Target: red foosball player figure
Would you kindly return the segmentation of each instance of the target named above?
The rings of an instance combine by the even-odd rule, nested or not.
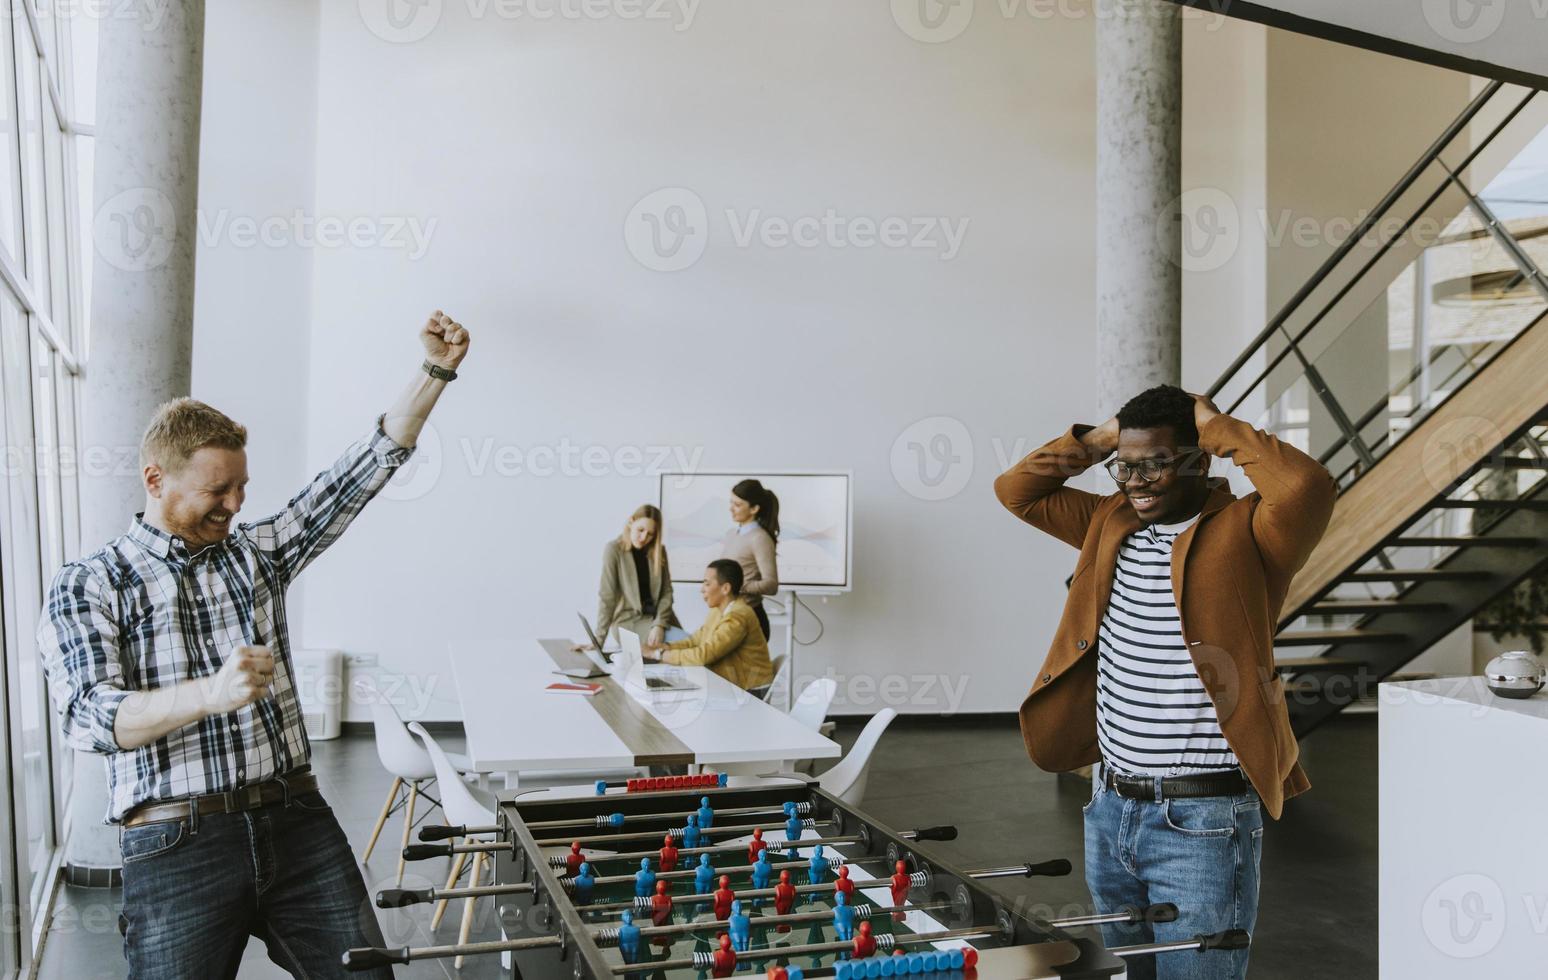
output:
[[[669,883],[665,881],[658,881],[655,894],[651,898],[652,920],[653,926],[662,926],[670,924],[673,913],[673,900],[669,891]],[[661,934],[656,936],[654,941],[657,945],[665,947],[671,945],[667,934]]]
[[[846,864],[839,867],[835,884],[835,894],[844,893],[847,904],[853,904],[855,886],[849,875],[849,868]]]
[[[659,852],[659,871],[670,871],[675,869],[679,854],[679,850],[673,845],[673,836],[669,833],[664,837],[663,846]]]
[[[570,851],[565,857],[565,864],[567,875],[574,878],[579,872],[580,865],[585,861],[585,856],[581,854],[581,844],[578,840],[570,844]]]
[[[730,876],[722,875],[719,880],[719,886],[713,894],[713,906],[716,919],[725,920],[730,916],[732,903],[735,898],[735,893],[730,887]]]
[[[713,954],[711,976],[717,978],[727,978],[733,976],[736,966],[736,955],[731,946],[731,941],[729,935],[722,932],[719,937],[719,949]]]
[[[906,870],[906,863],[902,860],[898,860],[895,865],[895,872],[891,877],[890,889],[893,906],[905,906],[911,885],[910,878]],[[905,917],[903,912],[895,912],[891,915],[895,921],[902,921]]]
[[[748,843],[748,863],[753,864],[757,863],[759,853],[765,849],[767,845],[763,838],[763,832],[762,828],[754,828],[752,838]]]
[[[774,904],[776,915],[785,915],[790,914],[796,899],[796,890],[790,881],[790,872],[783,869],[780,873],[780,879],[775,888]],[[782,933],[790,931],[790,925],[781,923],[776,930]]]
[[[786,968],[772,963],[766,970],[766,980],[788,980],[788,974]]]
[[[858,933],[853,940],[852,951],[854,959],[863,959],[871,956],[876,952],[877,944],[872,934],[870,922],[862,920],[858,927]]]

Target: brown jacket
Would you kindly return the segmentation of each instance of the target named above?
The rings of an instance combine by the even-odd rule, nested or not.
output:
[[[1298,745],[1290,726],[1283,685],[1274,668],[1272,640],[1290,581],[1317,544],[1328,523],[1336,493],[1332,477],[1322,465],[1278,438],[1222,413],[1199,431],[1201,448],[1241,465],[1257,492],[1238,499],[1220,483],[1212,487],[1199,520],[1176,539],[1170,570],[1185,642],[1219,716],[1224,736],[1271,815],[1278,819],[1285,801],[1311,785],[1298,763]],[[1078,439],[1090,427],[1076,426],[1023,459],[994,482],[1001,504],[1023,520],[1080,550],[1063,613],[1049,653],[1019,711],[1028,754],[1044,770],[1065,771],[1099,761],[1096,724],[1097,629],[1108,601],[1121,542],[1143,524],[1122,493],[1099,495],[1063,486],[1066,480],[1099,463]]]

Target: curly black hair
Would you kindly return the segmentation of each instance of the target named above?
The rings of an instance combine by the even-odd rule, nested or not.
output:
[[[1172,429],[1179,448],[1198,446],[1198,433],[1195,420],[1195,400],[1177,386],[1163,384],[1150,388],[1129,400],[1118,412],[1117,417],[1120,429],[1150,429],[1166,426]]]

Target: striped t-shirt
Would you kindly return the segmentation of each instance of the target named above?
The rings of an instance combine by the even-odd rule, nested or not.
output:
[[[1174,525],[1149,525],[1131,534],[1121,546],[1109,602],[1099,629],[1097,712],[1099,746],[1106,765],[1120,772],[1166,775],[1193,771],[1236,767],[1238,761],[1224,738],[1215,709],[1190,658],[1183,636],[1170,576],[1172,549],[1175,538],[1196,521],[1197,517]]]

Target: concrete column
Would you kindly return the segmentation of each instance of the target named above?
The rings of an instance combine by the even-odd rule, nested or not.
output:
[[[1181,383],[1181,286],[1179,200],[1181,194],[1182,42],[1180,7],[1163,0],[1115,0],[1104,8],[1096,24],[1097,118],[1097,419],[1109,416],[1131,396],[1157,383]]]
[[[171,0],[154,18],[138,4],[139,16],[109,17],[100,20],[95,161],[95,206],[91,332],[82,401],[81,438],[85,448],[111,450],[112,467],[86,467],[81,483],[83,549],[88,552],[124,532],[145,499],[136,455],[143,429],[159,403],[190,391],[195,240],[203,69],[204,0]],[[73,880],[83,880],[82,868],[118,868],[120,860],[116,833],[100,824],[108,806],[102,757],[81,753],[75,760],[73,823],[66,863]]]

